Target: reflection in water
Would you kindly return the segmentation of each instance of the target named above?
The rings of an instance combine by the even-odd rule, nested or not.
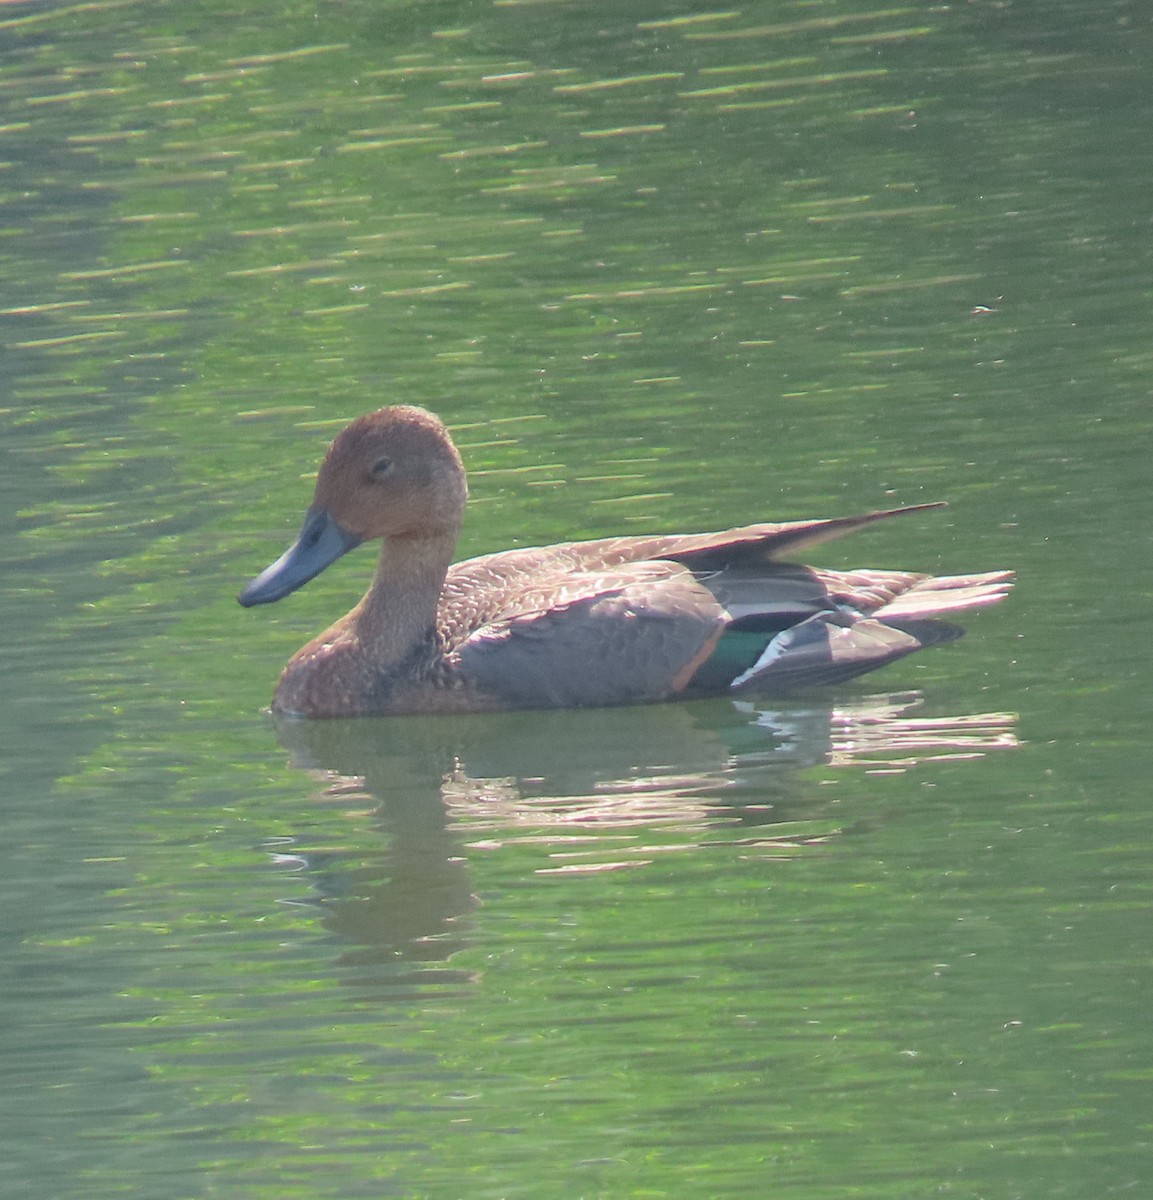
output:
[[[843,821],[802,768],[821,766],[895,773],[929,761],[979,757],[989,750],[1016,745],[1012,713],[925,717],[918,692],[858,697],[846,703],[774,706],[748,702],[474,716],[312,722],[282,719],[277,730],[295,765],[321,774],[324,800],[370,814],[387,838],[388,850],[372,858],[357,850],[297,846],[277,858],[307,868],[331,931],[362,948],[345,961],[407,964],[444,962],[467,941],[460,921],[476,906],[466,857],[512,846],[537,853],[525,872],[538,875],[603,871],[644,865],[656,855],[722,841],[749,851],[786,856],[840,832]],[[424,968],[417,971],[419,981],[464,982],[462,974]]]

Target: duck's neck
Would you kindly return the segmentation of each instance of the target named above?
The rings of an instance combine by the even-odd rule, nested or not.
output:
[[[457,540],[457,529],[448,529],[433,534],[386,538],[382,546],[373,583],[353,614],[357,638],[365,654],[380,668],[403,662],[422,645],[430,645],[435,627],[439,599]]]

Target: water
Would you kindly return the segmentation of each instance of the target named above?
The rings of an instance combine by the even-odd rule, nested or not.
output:
[[[709,12],[664,5],[279,5],[277,18],[210,4],[16,4],[0,7],[0,152],[4,670],[0,746],[7,853],[0,1042],[5,1195],[28,1198],[701,1196],[1091,1196],[1141,1193],[1150,1175],[1148,692],[1139,641],[1150,582],[1148,539],[1148,19],[1132,4],[884,9],[832,0]],[[1022,583],[1008,604],[970,619],[970,637],[828,695],[741,707],[722,702],[623,711],[277,726],[262,712],[282,661],[358,595],[371,560],[354,554],[276,609],[242,612],[233,595],[295,532],[324,443],[349,417],[390,399],[429,404],[455,428],[473,484],[461,554],[624,530],[699,529],[948,498],[952,507],[821,548],[820,563],[956,571],[1016,566]]]

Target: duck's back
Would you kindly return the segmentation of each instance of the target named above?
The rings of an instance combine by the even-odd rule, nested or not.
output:
[[[679,563],[699,575],[774,562],[786,551],[796,552],[888,517],[940,506],[931,504],[842,518],[756,524],[707,533],[627,536],[515,549],[464,560],[449,568],[439,603],[438,626],[450,650],[488,624],[521,616],[528,612],[553,609],[568,603],[576,586],[584,596],[597,585],[590,576],[614,571],[623,564],[656,561]]]
[[[619,537],[515,549],[467,559],[453,565],[446,576],[438,612],[438,626],[450,650],[484,627],[531,613],[561,609],[577,597],[597,590],[597,575],[606,575],[626,563],[676,562],[709,569],[706,557],[713,556],[716,569],[750,551],[764,558],[765,534],[785,527],[760,525],[716,533]]]

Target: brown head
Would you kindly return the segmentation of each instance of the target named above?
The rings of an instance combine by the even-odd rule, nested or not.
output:
[[[416,406],[387,407],[356,419],[333,441],[317,477],[314,504],[324,507],[341,527],[361,540],[395,536],[418,536],[459,531],[468,494],[463,464],[445,426],[436,415]]]
[[[444,424],[433,414],[419,407],[395,406],[362,416],[345,428],[333,442],[319,472],[314,497],[298,539],[291,548],[243,591],[238,600],[245,606],[272,602],[295,590],[360,542],[377,538],[453,537],[459,532],[468,494],[464,467]]]

